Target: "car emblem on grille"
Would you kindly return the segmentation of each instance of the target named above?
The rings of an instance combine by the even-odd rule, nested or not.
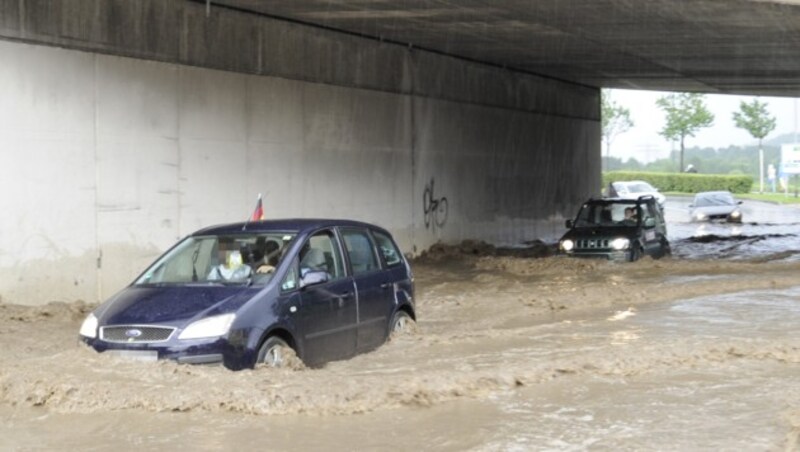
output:
[[[125,334],[128,338],[133,339],[140,337],[142,335],[142,331],[138,329],[129,329],[125,331]]]

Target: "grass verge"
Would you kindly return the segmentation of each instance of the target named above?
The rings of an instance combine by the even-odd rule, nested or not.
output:
[[[733,195],[737,198],[744,199],[749,199],[769,202],[777,204],[800,204],[800,197],[795,197],[794,192],[787,193],[789,194],[779,193],[755,193],[739,194]]]

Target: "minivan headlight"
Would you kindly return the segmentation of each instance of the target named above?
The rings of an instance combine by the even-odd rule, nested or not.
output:
[[[734,211],[729,215],[733,218],[737,218],[741,216],[741,212],[737,211]]]
[[[628,248],[630,244],[630,243],[629,239],[625,238],[617,238],[611,241],[611,248],[615,250],[623,250]]]
[[[231,313],[202,319],[194,322],[184,329],[177,338],[182,340],[187,339],[209,338],[222,336],[228,333],[229,329],[235,318],[235,314]]]
[[[92,339],[97,337],[98,319],[93,313],[90,313],[85,319],[82,324],[79,331],[80,335]]]
[[[561,248],[565,251],[571,251],[574,247],[574,243],[571,239],[566,239],[561,241]]]

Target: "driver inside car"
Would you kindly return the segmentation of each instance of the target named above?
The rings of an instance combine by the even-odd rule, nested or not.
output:
[[[623,223],[627,224],[634,225],[637,223],[637,219],[636,208],[634,207],[627,207],[624,211],[624,216]]]
[[[259,237],[256,242],[255,248],[252,252],[253,258],[251,264],[252,266],[258,274],[265,274],[274,272],[278,264],[281,252],[281,246],[275,240]]]

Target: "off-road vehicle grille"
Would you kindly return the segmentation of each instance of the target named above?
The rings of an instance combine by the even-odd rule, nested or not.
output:
[[[581,239],[576,241],[576,249],[605,249],[609,248],[609,239]]]

